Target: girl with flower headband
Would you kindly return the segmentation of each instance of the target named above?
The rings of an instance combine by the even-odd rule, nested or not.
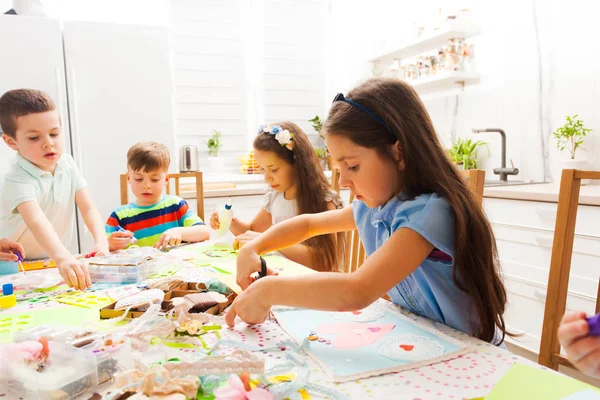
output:
[[[264,179],[270,186],[261,203],[261,208],[251,222],[242,221],[234,217],[229,228],[236,237],[234,246],[242,245],[278,223],[301,214],[313,214],[343,208],[342,202],[338,194],[333,191],[322,170],[313,147],[305,133],[293,122],[282,122],[267,126],[261,126],[253,144],[256,161],[264,172]],[[282,250],[279,252],[291,260],[319,271],[337,271],[341,262],[345,240],[343,234],[329,234],[311,238]],[[211,215],[210,224],[213,229],[219,229],[218,215],[216,211]]]
[[[506,291],[500,276],[496,244],[490,224],[482,209],[442,147],[425,107],[412,87],[402,80],[379,78],[366,81],[349,92],[348,96],[337,94],[323,129],[329,151],[341,169],[340,186],[349,188],[356,198],[350,207],[318,214],[302,215],[279,224],[245,245],[237,257],[237,282],[244,290],[231,305],[226,316],[227,323],[232,327],[237,316],[248,323],[263,323],[272,305],[279,305],[329,311],[353,311],[363,309],[387,293],[394,303],[415,313],[495,344],[501,344],[507,332],[503,316],[506,305]],[[342,274],[320,273],[293,277],[269,276],[253,281],[252,275],[261,269],[260,254],[285,248],[318,235],[329,234],[357,229],[368,257],[356,272]]]

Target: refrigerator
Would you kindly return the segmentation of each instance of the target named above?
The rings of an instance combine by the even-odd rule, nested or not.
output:
[[[167,27],[59,20],[31,17],[0,15],[0,92],[18,88],[33,88],[45,91],[55,100],[62,120],[66,151],[72,155],[88,184],[88,189],[104,221],[120,203],[119,175],[126,172],[126,153],[131,146],[140,141],[156,141],[168,146],[172,157],[171,167],[176,166],[173,103],[173,78],[169,34]],[[87,252],[93,247],[93,238],[77,214],[78,248],[68,249],[74,253]],[[0,142],[0,176],[4,175],[14,161],[14,151]]]

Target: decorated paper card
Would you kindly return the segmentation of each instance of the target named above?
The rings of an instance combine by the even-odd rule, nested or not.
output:
[[[420,323],[405,316],[394,306],[381,299],[363,310],[351,312],[328,312],[293,308],[275,307],[273,311],[280,325],[299,344],[308,339],[309,343],[308,353],[325,369],[335,383],[347,381],[420,367],[447,360],[473,350],[466,345],[456,340],[432,327]]]

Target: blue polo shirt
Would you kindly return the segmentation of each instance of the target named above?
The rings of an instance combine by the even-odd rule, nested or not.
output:
[[[454,239],[454,214],[448,202],[436,194],[423,194],[412,200],[401,200],[395,197],[383,206],[376,208],[369,208],[362,202],[357,200],[353,201],[353,213],[366,254],[370,255],[383,245],[388,238],[400,228],[408,228],[418,233],[428,241],[438,250],[444,253],[447,257],[436,256],[432,253],[418,268],[388,292],[389,296],[393,303],[409,310],[414,313],[457,329],[473,336],[474,332],[473,326],[478,326],[478,317],[472,301],[469,296],[455,285],[452,278],[452,260],[455,254]],[[402,259],[402,254],[398,254],[398,259]]]

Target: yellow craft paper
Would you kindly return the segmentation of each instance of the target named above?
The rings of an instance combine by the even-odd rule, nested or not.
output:
[[[488,400],[503,400],[507,399],[516,400],[558,400],[586,389],[591,389],[600,393],[600,389],[558,373],[549,370],[545,370],[539,367],[516,363],[509,370],[500,380],[485,399]]]

